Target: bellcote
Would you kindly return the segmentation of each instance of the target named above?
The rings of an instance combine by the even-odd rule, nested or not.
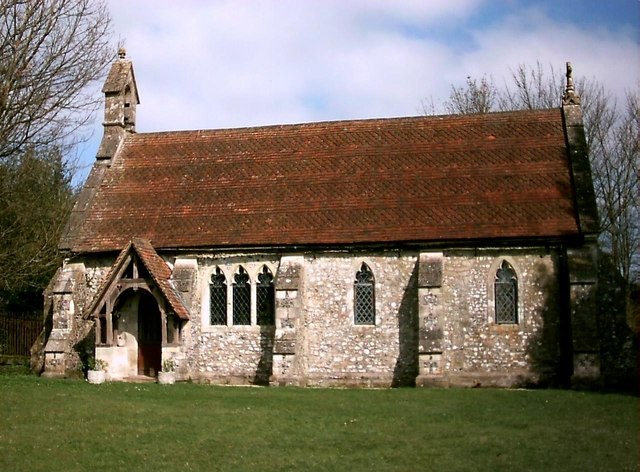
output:
[[[133,69],[132,61],[126,59],[126,51],[121,47],[118,52],[118,57],[112,65],[102,90],[105,95],[104,134],[97,155],[97,159],[111,159],[127,132],[135,132],[136,107],[140,102]]]

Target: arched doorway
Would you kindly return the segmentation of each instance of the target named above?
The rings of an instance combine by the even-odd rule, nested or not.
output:
[[[158,304],[153,295],[142,289],[138,309],[138,374],[148,376],[156,376],[161,368],[162,344],[162,320]]]

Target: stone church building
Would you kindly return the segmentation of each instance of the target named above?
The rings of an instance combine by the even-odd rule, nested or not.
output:
[[[114,381],[156,376],[168,359],[173,361],[178,379],[215,383],[317,386],[474,385],[510,386],[595,379],[599,374],[595,303],[597,213],[578,97],[569,71],[561,108],[458,116],[437,116],[339,121],[232,129],[135,133],[139,96],[132,64],[121,51],[104,84],[105,103],[104,134],[93,166],[59,245],[67,256],[46,291],[45,310],[52,322],[45,345],[44,376],[65,376],[81,370],[82,360],[90,355],[108,362],[107,375]]]

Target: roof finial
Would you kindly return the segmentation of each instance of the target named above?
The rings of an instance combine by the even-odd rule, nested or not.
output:
[[[126,50],[124,47],[120,47],[118,50],[118,55],[119,59],[125,59],[126,55]]]
[[[571,63],[567,61],[566,66],[566,86],[565,91],[562,98],[563,105],[580,105],[580,98],[575,90],[573,78],[573,71]]]

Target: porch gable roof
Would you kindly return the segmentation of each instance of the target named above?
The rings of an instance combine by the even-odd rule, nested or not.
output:
[[[174,313],[181,319],[189,320],[189,312],[177,290],[171,281],[171,270],[165,262],[157,253],[149,241],[139,238],[133,238],[122,250],[111,267],[107,275],[103,280],[93,300],[85,312],[85,318],[96,316],[98,312],[102,307],[108,294],[121,278],[131,254],[136,254]]]

